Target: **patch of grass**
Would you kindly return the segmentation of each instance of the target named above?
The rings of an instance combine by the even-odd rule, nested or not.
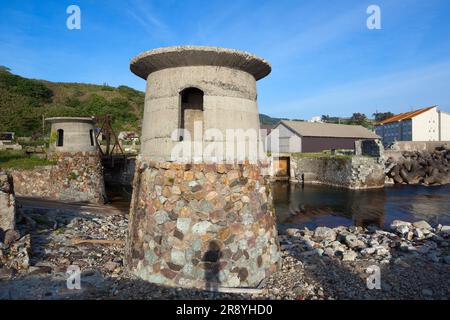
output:
[[[7,150],[5,151],[0,151],[0,168],[7,169],[7,168],[30,169],[34,168],[38,166],[43,166],[56,164],[56,161],[52,161],[34,156],[30,156],[26,155],[24,151]]]
[[[59,227],[59,228],[55,230],[55,233],[59,235],[64,233],[65,231],[65,227]]]
[[[75,172],[71,171],[73,172],[70,172],[68,179],[71,180],[75,180],[79,177],[78,176]]]
[[[37,140],[23,141],[19,141],[19,144],[24,147],[30,147],[43,146],[47,146],[47,142],[43,139],[39,139]]]

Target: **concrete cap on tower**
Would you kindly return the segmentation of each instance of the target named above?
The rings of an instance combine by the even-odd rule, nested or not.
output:
[[[138,76],[146,80],[149,74],[162,69],[189,66],[218,66],[241,70],[251,74],[257,80],[261,79],[268,75],[271,71],[271,65],[266,60],[248,52],[225,48],[205,46],[174,46],[172,47],[167,47],[146,51],[133,58],[130,63],[130,70]]]

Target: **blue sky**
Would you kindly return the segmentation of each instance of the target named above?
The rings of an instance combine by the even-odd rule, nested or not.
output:
[[[369,115],[376,111],[404,112],[418,107],[439,104],[444,111],[450,111],[450,0],[335,0],[291,0],[266,1],[240,0],[233,1],[211,0],[165,0],[161,1],[139,0],[46,0],[9,0],[0,2],[0,65],[8,66],[16,73],[27,77],[66,82],[107,83],[115,86],[124,84],[144,91],[145,83],[129,71],[129,60],[138,53],[157,47],[187,44],[221,46],[249,51],[265,58],[272,64],[272,74],[258,82],[260,112],[274,116],[305,119],[324,114],[348,116],[355,112],[363,112]],[[367,6],[375,4],[381,8],[382,30],[370,30],[366,28]],[[66,8],[73,3],[81,8],[81,30],[68,30],[66,26]]]

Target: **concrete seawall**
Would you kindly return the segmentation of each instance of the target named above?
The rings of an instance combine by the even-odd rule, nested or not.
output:
[[[302,176],[305,183],[325,184],[335,186],[344,187],[352,189],[363,189],[380,188],[384,187],[385,176],[383,163],[376,158],[361,156],[354,156],[349,158],[327,157],[312,158],[304,157],[290,157],[291,177],[302,182]]]

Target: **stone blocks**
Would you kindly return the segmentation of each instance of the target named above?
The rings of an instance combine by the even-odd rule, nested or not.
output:
[[[221,286],[228,287],[255,287],[267,276],[276,271],[279,265],[280,257],[275,217],[267,178],[261,174],[261,165],[239,164],[234,165],[186,164],[163,162],[156,162],[140,157],[137,161],[133,197],[130,212],[130,222],[126,253],[126,263],[130,272],[148,281],[171,286],[205,288]]]
[[[40,197],[59,200],[83,202],[104,203],[106,196],[103,177],[101,160],[98,152],[59,152],[51,154],[52,159],[56,161],[56,165],[39,167],[29,170],[11,170],[14,181],[16,194],[20,196]]]

